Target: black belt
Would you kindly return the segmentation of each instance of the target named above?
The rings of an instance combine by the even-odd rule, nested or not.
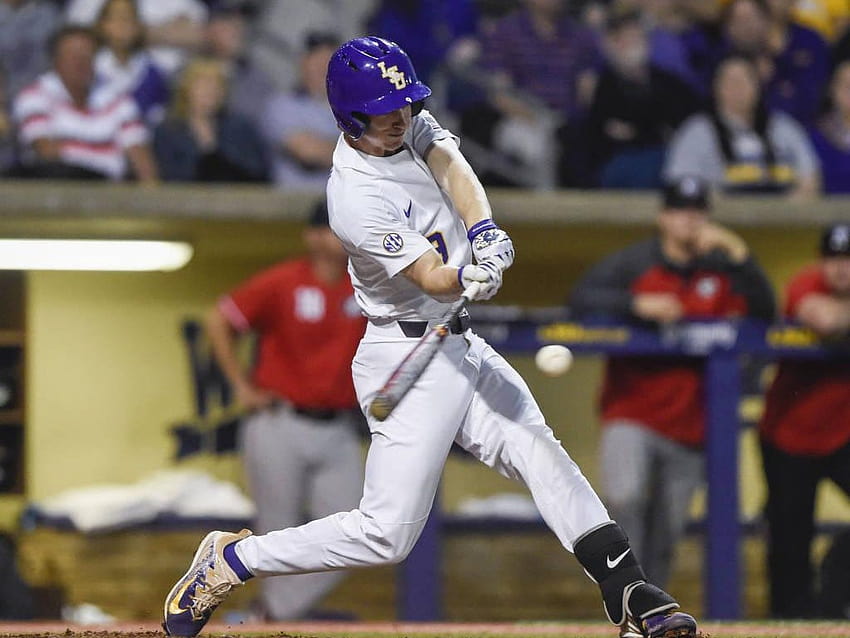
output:
[[[421,338],[425,333],[430,323],[426,321],[397,321],[398,324],[405,337],[412,338]],[[449,328],[452,334],[462,334],[470,327],[470,316],[467,310],[463,309],[458,315],[450,324]]]
[[[305,417],[320,421],[331,421],[351,411],[350,410],[346,410],[323,408],[313,408],[294,406],[291,408],[295,413]]]

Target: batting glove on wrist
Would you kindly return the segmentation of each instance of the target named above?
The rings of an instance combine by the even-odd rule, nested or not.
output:
[[[467,235],[471,244],[476,263],[480,264],[487,260],[496,260],[501,263],[501,269],[505,270],[511,266],[514,260],[515,252],[511,239],[506,232],[498,227],[492,219],[485,219],[473,225],[468,231]]]
[[[471,264],[461,267],[458,271],[458,280],[461,286],[464,290],[470,286],[474,282],[481,284],[477,294],[472,299],[472,301],[481,301],[491,299],[498,291],[502,284],[502,269],[496,260],[486,260],[476,265]]]

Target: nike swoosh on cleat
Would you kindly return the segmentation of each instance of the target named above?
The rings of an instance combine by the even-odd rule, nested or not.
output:
[[[180,601],[188,588],[191,584],[193,579],[186,578],[184,583],[171,595],[169,597],[168,602],[167,613],[173,615],[177,615],[189,611],[180,607]]]
[[[630,548],[626,550],[614,560],[610,560],[610,556],[606,556],[606,564],[609,569],[614,569],[625,557],[631,550]]]

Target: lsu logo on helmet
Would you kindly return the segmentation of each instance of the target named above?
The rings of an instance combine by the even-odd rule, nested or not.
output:
[[[398,65],[393,65],[387,68],[385,61],[380,61],[376,64],[382,71],[381,77],[386,79],[395,86],[396,89],[401,90],[407,86],[407,82],[404,73],[398,69]]]

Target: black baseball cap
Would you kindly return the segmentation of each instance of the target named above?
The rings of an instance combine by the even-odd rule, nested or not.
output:
[[[329,215],[327,205],[325,200],[320,200],[313,207],[308,218],[308,225],[311,227],[329,227]]]
[[[836,223],[826,228],[821,236],[820,249],[821,255],[825,257],[842,256],[850,256],[850,223]]]
[[[662,188],[662,200],[664,209],[694,209],[708,211],[710,207],[709,187],[704,179],[693,176],[685,176],[668,181]]]

